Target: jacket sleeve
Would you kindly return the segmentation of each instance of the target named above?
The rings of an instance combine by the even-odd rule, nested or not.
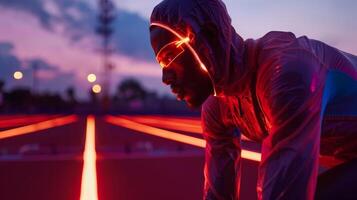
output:
[[[202,120],[203,134],[206,141],[204,175],[205,179],[204,188],[204,200],[232,200],[238,199],[240,175],[240,139],[233,127],[228,127],[224,122],[226,115],[222,115],[222,109],[225,109],[220,104],[218,97],[210,97],[205,103],[202,108]]]
[[[296,199],[299,200],[305,199],[312,200],[314,196],[317,178],[318,168],[318,161],[320,142],[321,116],[321,104],[323,73],[318,63],[312,59],[303,59],[304,57],[295,56],[298,58],[284,62],[284,64],[277,65],[265,74],[265,84],[260,89],[264,90],[264,97],[260,98],[263,103],[264,110],[272,126],[268,137],[264,139],[262,146],[262,160],[259,167],[259,172],[257,188],[258,195],[258,199],[271,200],[287,199],[292,200]]]

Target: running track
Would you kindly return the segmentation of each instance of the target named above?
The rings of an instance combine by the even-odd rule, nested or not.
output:
[[[163,200],[193,200],[202,199],[204,151],[205,142],[201,134],[200,122],[198,118],[170,116],[83,116],[70,115],[68,116],[50,115],[15,116],[0,116],[0,199],[59,200],[140,200],[144,199]],[[257,166],[260,159],[259,146],[243,137],[243,156],[242,199],[256,199],[255,186],[257,175]]]

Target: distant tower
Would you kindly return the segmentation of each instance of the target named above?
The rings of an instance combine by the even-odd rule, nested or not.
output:
[[[32,67],[32,95],[36,95],[38,91],[38,71],[40,66],[39,66],[37,61],[33,62],[33,63],[31,67]]]
[[[102,92],[104,100],[105,101],[109,101],[109,95],[111,79],[111,73],[114,67],[114,66],[110,61],[110,56],[113,50],[110,46],[110,39],[114,31],[111,26],[111,24],[115,18],[115,9],[114,4],[110,1],[112,0],[99,0],[99,8],[100,12],[98,17],[99,21],[99,24],[96,30],[98,34],[102,37],[103,41],[102,46],[102,50],[101,50],[103,58],[103,71],[102,88]]]

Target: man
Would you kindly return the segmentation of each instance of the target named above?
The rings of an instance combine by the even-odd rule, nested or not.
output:
[[[202,106],[202,122],[205,140],[207,141],[206,154],[204,199],[238,199],[240,179],[240,136],[234,133],[236,128],[249,139],[262,143],[262,159],[260,163],[257,189],[258,199],[300,199],[329,198],[333,199],[356,198],[356,194],[357,120],[357,57],[329,46],[321,42],[304,37],[296,38],[294,34],[289,32],[270,32],[258,40],[249,39],[244,41],[235,31],[222,0],[165,0],[154,8],[151,18],[150,34],[152,46],[163,71],[163,82],[171,86],[178,99],[185,100],[190,107]],[[332,156],[336,160],[346,163],[318,176],[319,154]]]

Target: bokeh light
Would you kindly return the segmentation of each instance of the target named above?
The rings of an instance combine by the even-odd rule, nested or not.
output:
[[[16,73],[15,71],[13,75],[14,79],[19,80],[23,78],[23,73],[19,71],[16,71]]]
[[[87,80],[91,83],[95,82],[97,78],[95,74],[92,73],[87,76]]]
[[[101,92],[102,89],[100,85],[99,84],[95,84],[94,86],[93,84],[92,91],[97,94]]]

